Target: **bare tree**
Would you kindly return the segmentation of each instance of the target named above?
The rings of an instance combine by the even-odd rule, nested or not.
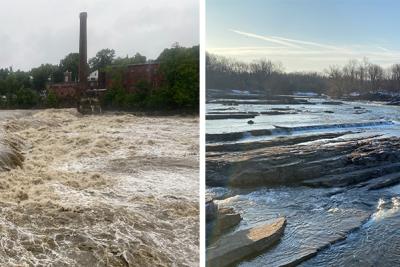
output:
[[[357,89],[357,71],[358,61],[356,60],[349,60],[349,61],[343,68],[343,76],[345,84],[345,87],[347,92],[351,92]]]
[[[393,81],[394,86],[396,91],[400,91],[400,64],[395,64],[390,67],[391,72],[391,78]]]
[[[373,91],[377,91],[381,89],[381,86],[384,75],[384,72],[382,67],[376,64],[370,64],[367,69],[368,75],[369,80],[371,84],[371,90]]]

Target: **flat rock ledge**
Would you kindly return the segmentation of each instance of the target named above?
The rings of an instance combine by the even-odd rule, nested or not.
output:
[[[281,145],[278,141],[256,142],[249,144],[228,144],[208,145],[206,159],[206,182],[208,186],[228,186],[235,187],[276,186],[283,185],[288,186],[331,187],[366,186],[371,190],[392,186],[400,182],[400,141],[400,137],[390,137],[373,135],[366,137],[338,138],[320,135],[321,139],[315,136],[290,137],[282,140]]]
[[[278,242],[283,234],[286,224],[286,220],[284,217],[280,217],[273,222],[252,228],[236,232],[236,233],[223,237],[213,245],[207,249],[206,256],[206,265],[209,267],[219,267],[228,266],[250,256],[257,255],[277,242]]]

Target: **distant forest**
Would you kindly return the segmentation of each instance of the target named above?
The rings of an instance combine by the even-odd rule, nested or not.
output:
[[[381,91],[392,92],[400,92],[400,64],[395,64],[386,69],[365,59],[361,61],[351,60],[344,66],[331,66],[322,72],[299,72],[287,73],[281,64],[272,62],[268,60],[259,60],[249,63],[247,63],[224,57],[207,53],[206,58],[206,87],[209,89],[243,89],[243,90],[264,92],[268,95],[285,94],[292,94],[293,92],[310,91],[335,97],[342,97],[354,92],[361,94],[372,93]]]
[[[198,111],[199,103],[199,46],[194,46],[189,48],[183,47],[176,43],[171,48],[167,48],[154,60],[149,59],[137,52],[132,57],[115,57],[115,50],[107,48],[97,52],[95,57],[89,59],[88,63],[91,71],[98,70],[108,71],[110,66],[124,66],[129,64],[148,63],[156,61],[160,63],[160,69],[165,80],[163,87],[153,91],[148,85],[143,85],[143,92],[139,94],[128,94],[121,87],[115,86],[109,90],[103,100],[103,104],[114,109],[136,110],[141,109],[163,110],[174,109],[184,109]],[[60,60],[60,64],[43,64],[28,71],[15,70],[11,67],[7,68],[0,68],[0,108],[34,108],[57,107],[59,102],[55,95],[47,93],[46,88],[49,83],[56,83],[63,82],[65,70],[72,72],[72,80],[78,80],[79,53],[70,53]]]

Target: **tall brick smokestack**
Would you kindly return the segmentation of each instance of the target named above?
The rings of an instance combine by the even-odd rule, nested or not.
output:
[[[88,75],[87,58],[87,13],[85,12],[81,12],[79,16],[80,20],[80,27],[79,48],[79,83],[81,91],[81,92],[87,89],[87,79]]]

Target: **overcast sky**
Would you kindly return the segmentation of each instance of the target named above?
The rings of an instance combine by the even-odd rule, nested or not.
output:
[[[58,64],[61,59],[70,52],[78,52],[79,28],[79,12],[84,11],[88,12],[88,58],[93,57],[97,51],[103,48],[113,48],[118,56],[134,55],[137,51],[149,58],[156,58],[163,49],[170,47],[174,42],[178,42],[183,46],[190,46],[199,44],[199,0],[43,0],[0,0],[0,68],[12,66],[16,69],[28,70],[43,63]]]
[[[357,59],[361,60],[366,56],[371,62],[386,66],[400,62],[400,36],[398,28],[400,24],[400,1],[396,0],[245,0],[207,0],[206,5],[206,49],[210,52],[246,61],[263,58],[281,62],[287,71],[322,71],[330,65],[343,65],[350,59]]]

